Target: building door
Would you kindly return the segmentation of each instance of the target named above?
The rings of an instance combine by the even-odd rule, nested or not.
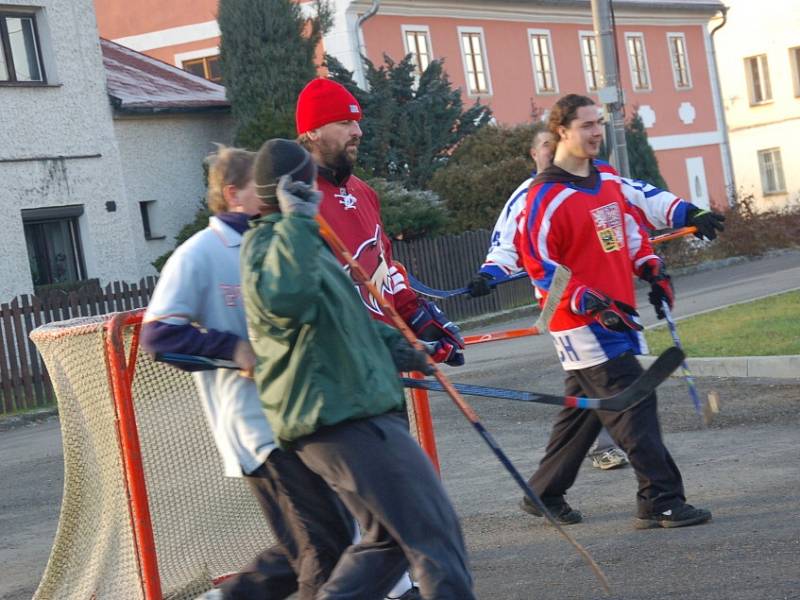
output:
[[[710,202],[703,159],[702,157],[686,158],[686,167],[691,199],[692,203],[701,208],[710,209]]]

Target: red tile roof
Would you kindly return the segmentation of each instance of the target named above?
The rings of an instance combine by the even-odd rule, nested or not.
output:
[[[229,109],[230,104],[225,97],[225,87],[192,74],[174,66],[105,39],[100,40],[107,81],[107,91],[117,111],[131,113],[188,112]]]

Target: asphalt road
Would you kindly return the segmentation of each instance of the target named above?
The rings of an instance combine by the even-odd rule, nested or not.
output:
[[[722,411],[710,430],[701,430],[681,380],[670,380],[659,392],[663,428],[668,445],[683,473],[689,501],[713,510],[715,520],[704,526],[676,530],[634,531],[631,524],[635,487],[631,469],[603,472],[585,466],[569,495],[569,502],[584,512],[585,522],[569,529],[594,555],[611,579],[615,598],[629,600],[773,600],[800,599],[800,494],[796,493],[800,475],[800,373],[797,380],[769,380],[699,379],[701,394],[715,388],[722,398]],[[585,599],[605,597],[576,553],[552,529],[516,509],[521,492],[449,400],[435,393],[431,398],[444,482],[462,519],[479,598],[483,600]],[[56,419],[0,433],[0,600],[21,600],[31,598],[45,565],[56,528],[63,481],[60,434]],[[800,253],[791,253],[676,278],[677,317],[800,287]],[[543,336],[472,346],[467,350],[468,366],[448,370],[454,381],[560,393],[563,376],[549,340]],[[473,399],[482,420],[526,478],[543,453],[554,408],[495,400]],[[485,327],[482,331],[530,325],[528,320]],[[647,307],[642,311],[646,321],[653,320]]]

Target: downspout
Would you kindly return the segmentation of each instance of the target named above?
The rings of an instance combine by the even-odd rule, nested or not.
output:
[[[721,93],[721,86],[717,64],[714,39],[714,34],[720,29],[726,25],[728,6],[723,6],[721,10],[722,14],[722,22],[711,30],[710,34],[709,55],[709,66],[713,71],[711,80],[714,99],[718,108],[718,125],[721,130],[722,136],[721,148],[723,163],[723,172],[725,179],[728,203],[730,207],[734,206],[736,199],[736,190],[732,160],[729,137],[724,105]]]
[[[366,12],[357,18],[355,25],[355,30],[358,50],[356,60],[359,86],[363,89],[367,89],[367,84],[362,57],[366,55],[366,49],[363,32],[363,24],[377,13],[380,7],[380,0],[373,0],[372,4]]]

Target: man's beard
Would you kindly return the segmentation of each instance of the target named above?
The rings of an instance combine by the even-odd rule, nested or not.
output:
[[[353,169],[357,155],[357,147],[349,144],[339,151],[328,149],[322,149],[321,153],[324,165],[335,172],[338,175],[349,175]],[[355,147],[356,152],[351,156],[347,149]]]

